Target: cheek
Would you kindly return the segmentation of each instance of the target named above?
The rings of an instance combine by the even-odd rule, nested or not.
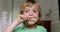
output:
[[[34,18],[38,19],[38,17],[39,19],[38,14],[34,14]]]
[[[28,17],[29,15],[25,13],[24,12],[24,16]]]

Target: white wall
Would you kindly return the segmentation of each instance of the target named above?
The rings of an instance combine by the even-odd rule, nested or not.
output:
[[[4,32],[3,31],[12,21],[12,1],[10,0],[0,0],[0,32]]]

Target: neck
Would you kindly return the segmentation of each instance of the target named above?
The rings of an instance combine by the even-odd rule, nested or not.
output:
[[[34,25],[25,25],[25,28],[30,29],[35,29],[36,27],[35,23]]]

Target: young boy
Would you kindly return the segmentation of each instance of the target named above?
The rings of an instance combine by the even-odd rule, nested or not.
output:
[[[20,13],[20,14],[17,20],[12,23],[4,32],[47,32],[47,31],[43,26],[39,26],[35,24],[35,22],[36,24],[41,16],[41,12],[40,14],[41,10],[40,7],[37,3],[36,1],[32,0],[26,0],[26,1],[22,6]],[[24,26],[22,27],[15,27],[19,24],[21,23],[24,23]]]

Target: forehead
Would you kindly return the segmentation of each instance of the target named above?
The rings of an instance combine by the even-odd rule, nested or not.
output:
[[[34,5],[30,6],[25,6],[25,9],[38,9],[38,6]]]

